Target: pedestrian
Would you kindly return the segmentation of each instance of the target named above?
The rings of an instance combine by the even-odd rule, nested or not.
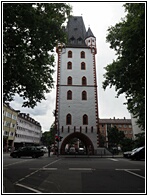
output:
[[[50,150],[51,148],[49,144],[48,149],[48,157],[50,157]]]

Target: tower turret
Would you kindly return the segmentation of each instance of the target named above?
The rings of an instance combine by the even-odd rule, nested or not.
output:
[[[91,48],[91,52],[96,54],[97,53],[96,48],[96,38],[92,32],[89,26],[87,33],[86,31],[85,40],[86,45],[90,47]]]

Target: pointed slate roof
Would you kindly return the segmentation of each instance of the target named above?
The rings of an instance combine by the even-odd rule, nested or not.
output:
[[[85,39],[86,38],[91,37],[95,37],[92,32],[89,26],[87,33],[86,31]]]
[[[68,22],[67,25],[66,31],[68,36],[68,41],[67,45],[74,46],[86,46],[85,41],[86,30],[83,20],[82,16],[74,16],[70,17]]]

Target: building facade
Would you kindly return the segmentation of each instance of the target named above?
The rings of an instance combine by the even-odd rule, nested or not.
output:
[[[119,131],[123,131],[125,135],[125,137],[132,139],[133,139],[133,132],[131,119],[127,119],[125,118],[121,119],[117,119],[113,118],[114,119],[109,118],[111,119],[99,119],[99,126],[100,134],[106,138],[105,144],[107,148],[108,146],[108,139],[107,132],[110,128],[115,126],[117,127]]]
[[[21,146],[30,145],[39,145],[41,141],[42,132],[42,128],[39,122],[36,121],[27,114],[23,113],[19,113],[18,115],[17,122],[16,135],[14,140],[14,144],[15,148],[17,148]]]
[[[26,145],[39,145],[41,141],[42,133],[42,128],[39,122],[36,121],[27,114],[23,113],[20,113],[20,111],[16,110],[11,107],[10,107],[9,103],[4,103],[3,106],[3,148],[4,152],[7,152],[9,148],[10,149],[17,148]]]
[[[75,137],[84,141],[86,148],[90,147],[94,154],[99,144],[98,137],[98,115],[97,90],[96,67],[95,55],[96,53],[96,39],[92,32],[90,28],[86,31],[82,16],[81,18],[79,15],[78,17],[74,16],[69,19],[66,30],[68,37],[68,43],[64,44],[59,44],[57,48],[58,59],[57,80],[56,107],[56,121],[57,133],[64,138],[59,145],[60,153],[64,154],[64,150],[66,145],[70,139]]]
[[[18,113],[18,111],[16,111],[11,107],[10,107],[8,103],[4,103],[3,106],[3,150],[6,151],[7,151],[10,146],[10,148],[14,147],[14,140],[16,132],[16,128]]]

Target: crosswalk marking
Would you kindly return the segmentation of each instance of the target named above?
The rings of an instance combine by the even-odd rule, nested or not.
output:
[[[109,158],[110,160],[115,161],[119,161],[119,160],[111,158]]]
[[[82,170],[83,171],[91,171],[96,169],[88,168],[69,168],[69,170],[77,171],[75,170],[80,171]]]

